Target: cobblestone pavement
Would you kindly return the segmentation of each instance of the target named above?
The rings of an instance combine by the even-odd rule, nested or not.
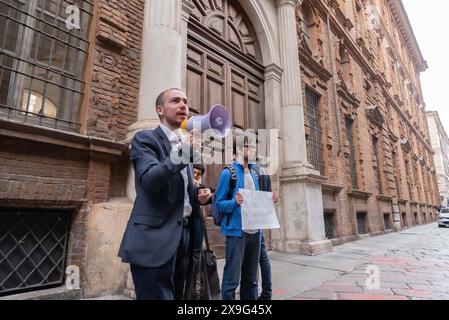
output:
[[[334,253],[328,253],[341,257],[354,258],[357,262],[351,270],[337,272],[336,277],[325,282],[288,299],[367,299],[372,300],[445,299],[449,299],[449,229],[438,228],[435,222],[424,226],[370,238],[334,247]],[[331,264],[320,266],[339,271],[338,264],[340,259],[336,259],[336,268]]]
[[[435,299],[449,299],[449,229],[439,228],[435,222],[427,225],[415,227],[396,232],[389,233],[339,245],[333,247],[333,252],[312,256],[307,256],[269,251],[272,267],[273,299],[284,300],[319,299],[384,300]],[[223,268],[224,260],[220,258],[218,267]]]

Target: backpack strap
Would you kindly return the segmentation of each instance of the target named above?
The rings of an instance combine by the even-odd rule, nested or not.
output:
[[[234,190],[236,183],[237,178],[236,177],[236,173],[235,168],[231,165],[232,166],[228,166],[225,168],[229,170],[231,174],[230,185],[230,191],[231,193],[233,189]]]
[[[250,170],[254,175],[257,182],[258,180],[258,184],[260,181],[260,176],[257,171],[257,170],[254,169],[254,166],[252,166]],[[259,185],[259,190],[260,188],[260,183]]]
[[[232,199],[232,193],[235,188],[237,179],[236,177],[236,173],[235,169],[232,165],[230,166],[226,166],[225,169],[229,170],[231,175],[229,193],[227,197]],[[228,213],[226,216],[226,226],[229,226],[230,222],[230,216]]]

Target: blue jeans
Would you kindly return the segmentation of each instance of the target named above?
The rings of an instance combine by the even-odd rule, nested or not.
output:
[[[260,254],[260,232],[253,234],[247,234],[243,232],[242,238],[227,236],[226,238],[225,263],[222,282],[222,300],[235,300],[235,291],[240,281],[240,296],[241,300],[257,300],[257,271]]]
[[[265,240],[263,231],[262,230],[261,239],[261,247],[259,263],[260,265],[262,283],[262,287],[261,298],[267,299],[271,298],[272,294],[271,270],[271,266],[270,262],[265,245]]]

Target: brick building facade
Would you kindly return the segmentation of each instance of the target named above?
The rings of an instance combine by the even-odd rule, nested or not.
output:
[[[401,1],[328,1],[332,6],[331,10],[323,1],[304,1],[297,11],[300,60],[303,79],[303,91],[308,152],[308,160],[329,180],[323,184],[323,201],[327,236],[338,241],[366,233],[375,234],[388,230],[430,222],[435,219],[434,208],[438,202],[433,156],[425,114],[425,107],[418,75],[427,68],[413,34]],[[333,71],[338,75],[333,80]]]
[[[128,145],[124,143],[128,126],[136,121],[143,11],[144,1],[73,1],[79,6],[80,28],[67,29],[64,24],[71,11],[66,12],[67,3],[60,1],[21,1],[11,0],[0,4],[1,49],[0,54],[0,137],[0,216],[1,270],[0,293],[16,292],[42,284],[41,288],[61,283],[65,273],[64,266],[78,266],[82,285],[87,281],[86,265],[88,225],[95,204],[107,202],[111,198],[125,195],[128,166]],[[49,223],[51,214],[57,214],[60,222]]]
[[[282,171],[273,178],[274,188],[280,192],[284,202],[279,214],[282,229],[271,234],[274,249],[314,254],[328,250],[328,238],[335,243],[353,239],[362,234],[372,234],[428,222],[434,219],[433,210],[439,200],[419,75],[426,67],[400,1],[383,0],[321,1],[264,0],[259,2],[222,0],[128,0],[98,0],[72,1],[80,10],[80,29],[63,26],[69,14],[63,1],[9,0],[0,4],[0,210],[0,251],[1,255],[0,292],[6,294],[63,283],[66,265],[79,266],[83,297],[122,291],[128,269],[115,257],[132,203],[132,186],[130,182],[128,142],[137,129],[156,126],[158,117],[149,111],[158,92],[165,87],[189,88],[186,66],[191,59],[185,39],[191,39],[193,27],[210,33],[204,46],[218,56],[220,52],[211,49],[215,44],[232,56],[238,42],[244,43],[248,30],[256,36],[261,51],[257,55],[243,49],[237,54],[251,65],[261,64],[264,89],[260,98],[265,127],[282,129],[281,141],[295,141],[294,152],[281,147]],[[221,33],[215,24],[204,30],[191,22],[192,16],[203,22],[213,10],[221,12],[224,8],[239,30],[228,47],[212,39]],[[294,197],[305,210],[292,212]],[[304,136],[309,165],[302,157]],[[240,11],[249,27],[241,27]],[[305,198],[296,197],[298,190],[304,190]],[[162,57],[158,48],[170,50]],[[308,221],[296,229],[297,221]],[[214,65],[205,71],[217,72]],[[297,38],[294,31],[296,17]]]

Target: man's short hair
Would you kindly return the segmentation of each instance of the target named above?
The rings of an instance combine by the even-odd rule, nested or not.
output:
[[[205,168],[202,164],[194,164],[193,168],[201,171],[201,176],[205,173],[206,169]]]
[[[182,91],[181,89],[177,88],[169,88],[160,93],[157,97],[155,103],[155,107],[156,109],[158,105],[162,106],[164,102],[164,94],[169,91],[173,90]],[[160,119],[160,115],[158,113],[158,115]]]

